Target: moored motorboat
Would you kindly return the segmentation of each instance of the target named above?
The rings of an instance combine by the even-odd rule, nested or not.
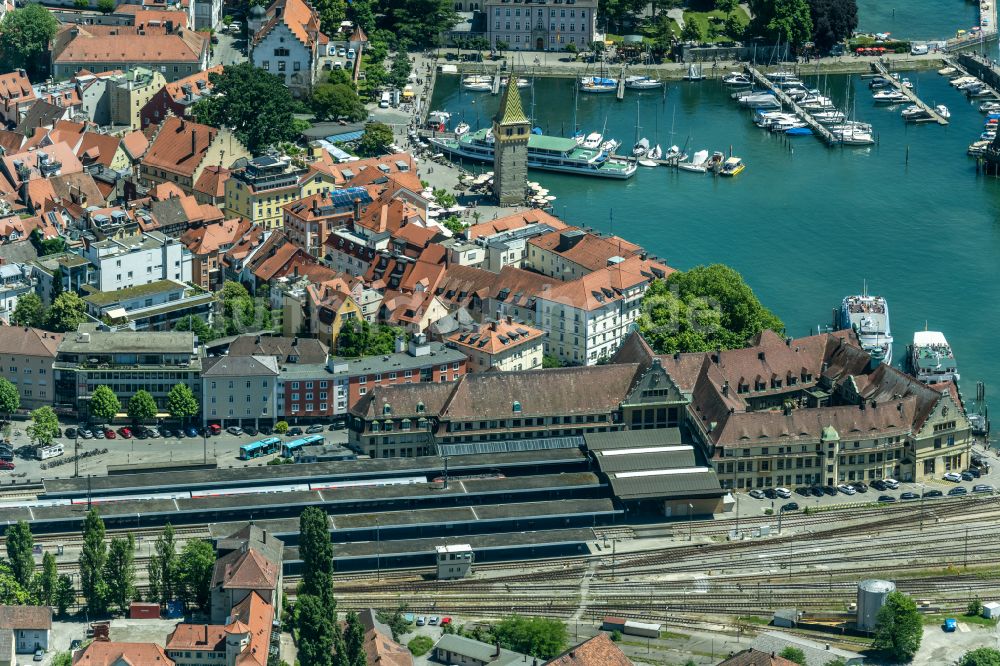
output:
[[[950,381],[957,382],[960,378],[954,354],[943,333],[936,331],[918,331],[914,334],[908,357],[910,373],[919,381],[930,384]]]
[[[581,92],[592,93],[612,93],[617,91],[617,79],[595,76],[584,76],[579,81],[579,88]]]
[[[949,76],[954,74],[958,71],[956,68],[948,66],[938,70],[937,71],[938,74],[944,76]]]
[[[686,73],[683,77],[684,80],[691,81],[700,81],[705,78],[701,63],[690,63]]]
[[[823,111],[812,114],[815,120],[825,125],[827,124],[838,123],[844,121],[846,117],[843,111],[835,110],[831,110],[829,111]]]
[[[951,116],[950,110],[944,105],[939,104],[934,107],[939,116],[944,119],[948,120]]]
[[[461,82],[461,86],[464,90],[476,92],[491,92],[493,87],[493,80],[491,76],[485,75],[471,75],[463,78]]]
[[[723,76],[722,81],[723,84],[730,87],[734,87],[753,86],[753,80],[746,74],[738,72],[732,72]]]
[[[812,129],[803,125],[798,127],[793,127],[785,131],[785,135],[796,136],[810,136],[814,133]]]
[[[910,105],[902,110],[901,115],[904,120],[908,122],[913,122],[930,117],[929,113],[918,105]]]
[[[531,83],[528,79],[520,77],[516,79],[516,84],[518,88],[526,88],[530,87]],[[501,89],[506,87],[508,84],[508,77],[501,78]]]
[[[883,90],[873,94],[873,101],[877,104],[895,104],[905,102],[909,99],[906,95],[901,92],[894,90]]]
[[[745,165],[739,157],[731,156],[722,165],[719,174],[723,176],[733,177],[741,173],[745,170]]]
[[[985,102],[979,106],[979,111],[985,113],[1000,112],[1000,101],[989,101]]]
[[[857,334],[861,347],[870,354],[873,360],[891,365],[892,359],[893,340],[890,323],[888,304],[883,296],[869,296],[866,284],[861,295],[848,296],[843,299],[838,321],[838,329],[853,329]]]
[[[708,160],[709,154],[707,150],[701,150],[695,152],[689,161],[682,161],[678,162],[677,167],[682,170],[694,172],[705,173],[708,168]]]
[[[468,132],[471,128],[469,124],[465,122],[461,122],[456,126],[455,131],[454,129],[455,134],[459,136]]]
[[[630,76],[625,79],[625,85],[627,89],[638,90],[649,90],[658,89],[663,86],[663,82],[648,76],[638,75]]]

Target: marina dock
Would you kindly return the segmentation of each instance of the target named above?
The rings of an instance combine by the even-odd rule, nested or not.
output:
[[[783,105],[789,108],[818,136],[829,146],[837,145],[838,141],[831,132],[818,121],[806,110],[801,107],[780,88],[752,65],[748,64],[744,66],[746,72],[751,75],[757,84],[770,90]]]
[[[964,53],[954,57],[946,57],[947,64],[962,73],[963,76],[973,76],[979,79],[992,94],[994,100],[1000,101],[1000,70],[988,59],[973,53]]]
[[[911,103],[917,106],[925,112],[929,117],[929,119],[941,125],[948,125],[949,121],[941,116],[935,109],[919,98],[913,90],[903,85],[901,81],[891,75],[888,70],[884,62],[881,59],[874,62],[873,65],[879,75],[888,80],[894,89],[907,97]]]

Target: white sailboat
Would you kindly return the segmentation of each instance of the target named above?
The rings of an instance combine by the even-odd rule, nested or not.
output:
[[[706,150],[695,151],[689,161],[682,161],[677,164],[678,168],[687,171],[702,173],[706,173],[708,166],[708,162],[709,152]]]

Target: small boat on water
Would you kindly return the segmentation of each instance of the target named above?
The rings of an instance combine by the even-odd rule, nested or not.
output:
[[[709,154],[707,150],[701,150],[694,153],[691,157],[689,161],[682,161],[677,164],[677,168],[687,171],[705,173],[708,169],[708,162]]]
[[[983,155],[991,142],[986,140],[978,140],[969,145],[967,151],[967,155],[977,157]]]
[[[659,166],[657,162],[651,159],[644,158],[637,161],[638,165],[644,167],[651,168]]]
[[[908,356],[910,373],[918,380],[929,384],[950,381],[958,382],[960,376],[954,354],[943,333],[936,331],[918,331],[914,333]]]
[[[871,128],[868,126],[847,125],[836,128],[830,128],[830,130],[836,140],[843,145],[864,146],[871,145],[875,143]]]
[[[690,63],[686,73],[683,77],[684,80],[689,81],[702,81],[706,76],[703,74],[702,65],[699,63]]]
[[[516,81],[517,88],[526,88],[530,87],[531,83],[528,79],[519,77]],[[501,79],[501,89],[506,87],[509,79],[505,77]]]
[[[951,116],[950,110],[944,105],[935,105],[935,110],[941,118],[948,120]]]
[[[730,87],[738,87],[753,86],[753,80],[746,74],[738,72],[732,72],[723,76],[722,81],[723,85]]]
[[[910,105],[902,110],[901,115],[904,120],[908,122],[914,122],[918,120],[929,118],[930,114],[918,105]]]
[[[581,147],[587,149],[598,149],[602,145],[604,138],[600,132],[593,132],[585,136],[581,135],[578,142]]]
[[[785,71],[776,71],[765,75],[771,82],[781,82],[795,80],[799,77],[795,72]]]
[[[645,157],[648,153],[650,149],[650,145],[647,138],[643,137],[638,141],[634,144],[633,151],[633,155],[637,157]]]
[[[813,130],[808,127],[803,126],[799,127],[794,127],[789,129],[785,131],[785,134],[791,136],[809,136],[813,135]]]
[[[580,78],[579,85],[580,92],[591,93],[611,93],[616,92],[618,83],[617,79],[595,76],[586,76]]]
[[[647,152],[646,157],[651,160],[657,160],[661,159],[663,155],[663,151],[660,145],[658,144]]]
[[[894,90],[883,90],[873,94],[873,101],[877,104],[896,104],[908,101],[909,98],[901,92]]]
[[[909,79],[904,77],[901,81],[901,85],[905,88],[910,89],[914,88],[912,83]]]
[[[469,124],[465,122],[460,122],[456,127],[454,131],[456,135],[460,136],[470,131],[471,128]]]
[[[687,155],[683,153],[681,149],[675,145],[671,145],[663,155],[663,158],[667,160],[677,159],[678,160],[683,160],[687,158]]]
[[[829,124],[838,123],[844,121],[846,117],[843,111],[837,110],[832,110],[830,111],[823,111],[812,114],[817,121],[824,125]]]
[[[950,76],[958,72],[956,68],[948,66],[938,70],[937,71],[938,74],[944,76]]]
[[[471,75],[463,78],[461,82],[462,89],[474,92],[492,92],[493,80],[491,76],[485,75]]]
[[[985,113],[1000,112],[1000,101],[989,101],[985,102],[979,106],[979,111]]]
[[[650,90],[662,88],[663,82],[648,76],[638,75],[630,76],[625,79],[625,86],[627,89],[638,90]]]
[[[891,332],[888,304],[883,296],[869,296],[866,284],[861,295],[848,296],[843,299],[837,324],[839,329],[852,329],[857,333],[861,347],[872,356],[874,360],[891,365],[893,340]]]
[[[733,177],[739,174],[745,170],[745,165],[739,157],[728,157],[719,171],[720,175],[729,177]]]
[[[781,103],[772,93],[758,93],[739,98],[738,102],[743,106],[756,109],[781,109]]]
[[[888,79],[884,77],[876,77],[869,82],[869,88],[874,90],[893,87],[892,82]]]

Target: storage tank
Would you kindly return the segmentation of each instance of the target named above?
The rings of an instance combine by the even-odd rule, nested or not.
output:
[[[878,613],[885,604],[887,595],[896,589],[893,582],[876,579],[868,579],[861,582],[858,587],[857,600],[857,625],[859,630],[872,632],[876,627]]]

